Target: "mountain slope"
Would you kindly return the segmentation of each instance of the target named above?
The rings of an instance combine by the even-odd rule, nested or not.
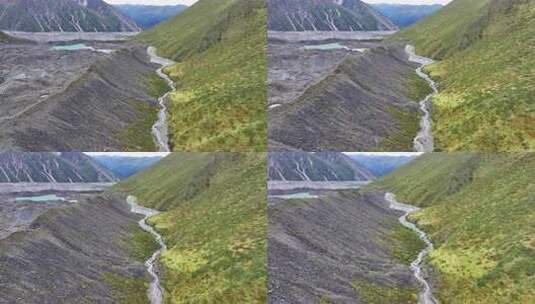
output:
[[[443,5],[438,4],[424,5],[414,5],[398,4],[381,3],[377,4],[372,4],[372,7],[378,11],[385,16],[395,24],[401,28],[407,27],[417,22],[426,17],[435,13],[439,10],[443,8]]]
[[[269,152],[268,169],[269,180],[292,180],[301,181],[305,180],[318,181],[349,181],[353,180],[362,181],[370,180],[374,178],[372,174],[366,169],[358,165],[347,156],[341,153],[333,152],[310,153],[302,152]]]
[[[216,150],[235,151],[266,151],[266,80],[267,74],[266,51],[267,40],[265,27],[266,19],[266,8],[263,0],[201,0],[175,18],[141,34],[137,39],[141,42],[153,45],[157,48],[160,55],[179,61],[176,65],[165,70],[175,81],[178,87],[177,92],[170,95],[169,106],[169,116],[170,140],[174,150],[199,151],[212,151]]]
[[[417,238],[411,232],[400,226],[398,221],[399,213],[390,209],[381,194],[361,193],[357,190],[315,192],[319,197],[313,198],[283,200],[270,197],[268,206],[269,214],[268,237],[269,304],[304,303],[405,304],[416,303],[418,286],[409,267],[410,262],[415,256],[415,250],[400,241],[399,236],[405,236],[413,240]],[[421,245],[415,240],[416,253]]]
[[[422,79],[416,76],[413,64],[407,61],[407,56],[403,49],[394,45],[386,44],[371,49],[362,54],[353,53],[346,56],[342,62],[336,66],[332,72],[309,87],[293,101],[269,110],[269,137],[271,150],[286,150],[290,148],[313,151],[413,151],[413,139],[419,128],[419,108],[417,102],[424,98],[429,87]]]
[[[359,0],[267,0],[269,13],[268,24],[268,30],[281,31],[362,31],[385,30],[396,30],[397,28],[393,23],[370,6]]]
[[[146,289],[150,279],[143,262],[151,256],[150,248],[140,253],[130,247],[129,239],[145,239],[149,245],[153,237],[136,226],[140,216],[133,214],[121,198],[92,195],[72,194],[77,196],[75,202],[53,202],[49,201],[38,204],[32,203],[2,201],[0,208],[2,215],[8,214],[8,222],[0,221],[0,232],[11,231],[9,218],[10,212],[16,220],[16,231],[8,235],[0,237],[0,281],[2,292],[0,303],[25,303],[29,304],[52,303],[117,303],[148,304]],[[129,292],[118,292],[114,287],[114,281],[130,287]]]
[[[52,87],[42,99],[26,97],[27,92],[40,89],[50,83],[57,85],[48,79],[35,81],[36,85],[20,86],[23,94],[20,99],[16,90],[6,90],[8,98],[5,107],[16,106],[21,110],[12,111],[12,118],[0,120],[0,144],[3,150],[38,151],[151,151],[155,150],[154,140],[150,131],[157,118],[156,98],[161,95],[161,80],[153,73],[158,66],[149,62],[145,46],[129,45],[116,50],[113,54],[98,55],[94,58],[87,54],[72,55],[81,56],[90,61],[79,70],[68,71],[70,76],[58,88]],[[35,51],[40,61],[32,63],[32,67],[38,67],[40,62],[48,60],[60,60],[61,64],[71,64],[70,60],[76,62],[79,58],[59,57],[48,52],[55,52],[47,50],[41,52],[39,48],[50,48],[38,44]],[[21,47],[22,52],[17,55],[16,49],[7,53],[8,66],[17,66],[21,55],[24,59],[32,56],[31,50]],[[62,72],[55,67],[48,67],[52,77]],[[31,73],[32,69],[28,68],[26,73]]]
[[[413,162],[389,175],[372,187],[393,191],[401,202],[427,207],[413,217],[421,227],[429,233],[435,244],[436,249],[431,255],[430,263],[437,274],[439,299],[441,303],[532,303],[535,299],[535,292],[532,286],[535,264],[535,228],[533,224],[535,217],[533,206],[534,199],[535,153],[502,154],[434,153],[422,156]]]
[[[163,284],[166,299],[173,303],[266,303],[266,224],[266,153],[173,153],[152,167],[118,185],[115,190],[137,196],[139,203],[164,211],[159,215],[151,218],[149,222],[162,234],[169,249],[162,256],[160,264],[164,271]]]
[[[137,31],[141,29],[130,19],[122,15],[111,6],[101,0],[0,0],[0,29],[33,32],[49,32],[56,31],[79,32],[104,32]]]
[[[115,8],[123,14],[133,20],[139,26],[144,29],[152,28],[156,25],[169,19],[177,15],[189,7],[185,5],[172,5],[164,6],[142,5],[134,5],[126,4],[124,5],[115,5]]]
[[[418,53],[440,59],[438,63],[427,68],[433,78],[438,81],[440,93],[435,97],[433,106],[435,143],[438,149],[447,150],[509,151],[532,150],[535,146],[535,134],[532,127],[535,120],[533,99],[535,95],[533,67],[535,60],[535,54],[532,50],[535,40],[535,2],[527,0],[455,0],[435,15],[430,17],[413,27],[401,32],[398,38],[407,39],[416,46]]]
[[[19,153],[5,152],[0,154],[0,182],[4,183],[27,182],[87,183],[92,182],[112,182],[117,180],[112,174],[97,163],[88,156],[79,152],[72,152],[55,154],[53,153]]]

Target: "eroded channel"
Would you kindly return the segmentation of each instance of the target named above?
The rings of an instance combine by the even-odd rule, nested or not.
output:
[[[131,207],[131,212],[145,216],[138,223],[141,228],[154,236],[160,247],[157,251],[155,251],[149,259],[145,263],[147,270],[152,278],[147,294],[151,304],[159,304],[163,303],[163,290],[160,284],[160,280],[156,270],[155,265],[161,255],[167,248],[161,235],[151,226],[147,224],[146,220],[150,217],[160,213],[156,210],[148,208],[138,205],[136,197],[132,196],[127,196],[127,202]]]
[[[432,289],[429,283],[424,277],[421,265],[425,257],[426,257],[432,252],[434,248],[432,243],[425,232],[421,230],[414,224],[407,220],[408,215],[419,210],[417,207],[397,202],[393,193],[385,193],[385,200],[389,203],[389,207],[394,210],[400,211],[404,213],[399,219],[399,222],[404,226],[416,232],[419,237],[427,246],[421,251],[420,251],[416,259],[411,263],[410,267],[413,272],[415,277],[419,283],[424,287],[419,294],[418,299],[418,304],[439,304],[439,302],[434,298]]]
[[[167,99],[170,93],[174,92],[176,88],[175,84],[169,76],[163,72],[163,69],[176,63],[174,61],[161,57],[156,54],[156,47],[149,46],[147,50],[151,62],[162,66],[156,70],[158,76],[166,81],[171,90],[158,98],[158,103],[160,107],[158,114],[158,118],[156,122],[152,127],[152,133],[159,152],[170,152],[168,133],[167,114]]]
[[[415,54],[415,48],[411,45],[406,45],[405,51],[409,57],[409,61],[421,64],[416,70],[417,75],[428,83],[432,89],[432,93],[428,94],[424,99],[419,102],[420,108],[424,115],[423,116],[420,125],[420,129],[413,141],[414,149],[417,152],[432,152],[434,148],[434,142],[431,127],[431,105],[433,96],[439,92],[434,81],[430,78],[431,77],[422,71],[424,67],[434,62],[432,59],[421,56]]]

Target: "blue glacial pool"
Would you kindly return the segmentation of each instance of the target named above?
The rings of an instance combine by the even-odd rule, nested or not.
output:
[[[80,44],[63,45],[53,46],[53,49],[59,51],[68,51],[87,50],[94,50],[94,48],[82,43],[78,43]]]
[[[339,43],[327,43],[329,44],[310,45],[304,46],[304,49],[307,50],[326,50],[343,49],[347,49],[349,48]]]
[[[308,192],[300,192],[298,193],[287,194],[277,195],[270,195],[269,197],[273,198],[290,199],[303,199],[316,198],[320,197],[317,195],[313,195]]]
[[[57,201],[65,201],[65,198],[61,197],[56,196],[58,195],[53,194],[49,194],[47,195],[33,196],[23,197],[19,197],[15,198],[15,201],[27,201],[38,202]]]

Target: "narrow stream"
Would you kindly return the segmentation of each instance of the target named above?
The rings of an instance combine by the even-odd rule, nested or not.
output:
[[[159,152],[170,152],[168,135],[167,114],[167,98],[170,93],[176,90],[174,82],[170,79],[168,75],[163,72],[164,68],[175,64],[175,62],[166,58],[160,57],[156,54],[156,48],[149,46],[147,50],[151,62],[158,64],[162,66],[156,70],[158,76],[166,81],[171,90],[162,96],[158,98],[158,102],[160,106],[160,110],[158,113],[158,119],[152,127],[152,133]]]
[[[139,221],[139,226],[144,230],[152,234],[160,246],[160,248],[156,251],[153,254],[145,263],[147,270],[152,278],[147,294],[151,304],[159,304],[163,303],[163,293],[158,275],[155,269],[155,264],[163,251],[168,250],[161,235],[155,231],[153,227],[147,224],[146,220],[150,217],[158,214],[158,211],[138,205],[136,197],[132,196],[127,196],[127,202],[131,207],[131,212],[138,214],[144,215],[143,219]]]
[[[424,258],[429,255],[434,248],[432,243],[425,232],[421,230],[414,224],[407,220],[408,215],[419,210],[417,207],[397,202],[393,193],[385,193],[385,200],[390,203],[389,207],[392,209],[404,212],[404,214],[399,218],[399,222],[404,226],[416,232],[421,240],[426,244],[426,247],[420,252],[415,260],[411,263],[410,267],[413,272],[415,277],[423,286],[423,290],[419,293],[418,300],[418,304],[438,304],[439,302],[434,298],[431,287],[425,278],[423,277],[421,265]]]
[[[436,84],[429,76],[422,71],[424,67],[434,62],[432,59],[421,56],[415,54],[415,48],[411,45],[406,45],[405,50],[409,57],[409,61],[421,64],[416,70],[417,75],[426,81],[431,87],[433,92],[425,97],[420,103],[420,109],[424,114],[420,126],[421,128],[414,140],[413,139],[414,147],[415,152],[432,152],[434,148],[434,142],[431,130],[431,115],[430,111],[432,98],[438,91]]]

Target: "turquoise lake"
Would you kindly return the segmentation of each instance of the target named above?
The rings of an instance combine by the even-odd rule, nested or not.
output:
[[[23,197],[19,197],[15,198],[15,201],[29,201],[38,202],[57,201],[64,201],[66,200],[62,197],[59,197],[54,194],[50,194],[46,195],[35,196]]]

